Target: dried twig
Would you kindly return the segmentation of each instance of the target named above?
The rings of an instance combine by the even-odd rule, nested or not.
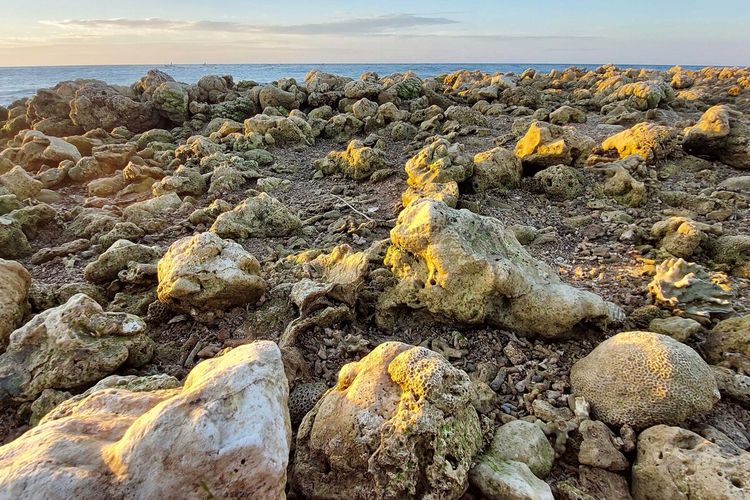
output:
[[[373,219],[364,213],[360,211],[353,206],[351,204],[341,197],[334,194],[330,195],[334,197],[345,204],[355,212],[360,215],[366,218],[367,220],[375,222],[381,222],[374,219]]]

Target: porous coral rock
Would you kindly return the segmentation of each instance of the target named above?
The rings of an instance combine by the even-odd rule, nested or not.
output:
[[[631,155],[638,155],[644,160],[651,163],[657,160],[664,159],[675,151],[676,145],[676,132],[673,128],[648,122],[643,122],[609,137],[604,140],[601,147],[605,152],[611,150],[616,151],[620,158],[624,159]]]
[[[20,166],[15,166],[8,172],[0,176],[0,187],[5,187],[8,191],[19,199],[24,200],[35,197],[41,190],[44,187],[42,183],[30,175]]]
[[[70,103],[71,110],[70,117],[74,123],[86,130],[101,128],[110,130],[122,125],[132,132],[138,133],[157,127],[159,123],[159,118],[155,108],[148,102],[139,102],[123,94],[113,87],[99,81],[92,80],[81,86],[76,92]]]
[[[303,421],[298,432],[292,478],[293,487],[307,497],[361,499],[372,498],[373,492],[384,498],[407,497],[418,498],[459,498],[468,487],[468,471],[474,456],[481,446],[481,434],[477,412],[469,402],[470,380],[464,372],[452,366],[439,355],[427,349],[396,342],[385,342],[359,361],[347,364],[340,370],[337,386],[328,391]]]
[[[744,357],[748,366],[750,367],[750,314],[727,319],[720,322],[706,335],[706,341],[704,345],[704,351],[708,360],[713,363],[719,363],[734,355]]]
[[[674,92],[671,86],[664,82],[660,81],[641,81],[637,82],[633,82],[623,85],[605,99],[605,104],[619,103],[638,110],[643,111],[656,108],[663,104],[667,103],[674,98]]]
[[[593,416],[607,424],[617,426],[628,425],[638,430],[657,424],[676,424],[688,418],[710,410],[719,398],[719,392],[710,368],[693,349],[667,336],[649,332],[622,332],[603,342],[573,366],[570,377],[574,395],[584,397],[591,406]]]
[[[522,174],[522,166],[520,161],[511,150],[499,147],[490,150],[478,153],[473,157],[474,167],[470,182],[475,192],[483,192],[489,189],[503,188],[505,189],[517,187],[520,182]]]
[[[686,129],[682,147],[691,154],[704,155],[739,169],[750,169],[750,126],[743,119],[742,114],[726,105],[719,105],[709,108],[695,125]]]
[[[647,189],[644,182],[639,181],[634,178],[631,172],[637,168],[641,162],[640,156],[636,155],[632,155],[627,158],[610,163],[596,164],[593,169],[596,173],[604,174],[606,178],[602,189],[604,194],[613,198],[618,202],[629,207],[635,207],[643,205],[646,200]]]
[[[638,438],[638,452],[632,473],[632,492],[634,500],[646,500],[664,498],[671,498],[684,500],[715,499],[731,499],[750,498],[750,453],[743,451],[732,453],[725,451],[718,445],[688,430],[664,425],[657,425],[642,432]]]
[[[84,269],[84,276],[86,280],[95,283],[105,283],[117,279],[118,273],[127,268],[130,262],[147,263],[155,262],[159,258],[161,251],[158,247],[136,244],[122,238],[114,243],[95,260],[88,264]]]
[[[314,144],[314,139],[311,127],[304,119],[293,117],[289,117],[271,116],[263,114],[258,114],[251,118],[246,119],[244,123],[244,130],[246,137],[253,133],[257,133],[270,138],[276,143],[282,145],[300,143],[310,145]]]
[[[86,499],[135,497],[140,498],[194,498],[198,497],[272,499],[284,499],[291,432],[287,405],[288,389],[279,350],[272,342],[264,341],[238,347],[220,357],[202,362],[190,372],[182,388],[136,392],[123,388],[111,388],[96,391],[81,399],[65,402],[33,429],[0,450],[0,491],[10,498],[77,498]]]
[[[171,192],[161,196],[140,202],[134,203],[126,207],[123,211],[123,218],[127,221],[135,224],[148,233],[157,232],[165,228],[174,222],[175,218],[175,213],[181,206],[182,202],[177,193]]]
[[[657,304],[694,319],[705,322],[713,316],[723,317],[732,314],[734,310],[730,301],[732,294],[727,286],[716,282],[715,278],[709,275],[706,270],[697,264],[688,262],[682,259],[671,258],[656,266],[656,274],[648,286],[649,294]]]
[[[210,230],[224,238],[242,239],[252,237],[273,237],[290,235],[301,227],[301,221],[298,216],[294,214],[281,202],[266,193],[261,193],[246,199],[232,210],[219,215]]]
[[[555,165],[540,171],[533,176],[539,189],[552,199],[557,200],[570,200],[576,198],[582,194],[584,190],[584,184],[585,178],[579,169],[565,165]]]
[[[685,217],[670,217],[654,224],[651,230],[651,235],[656,239],[660,240],[659,246],[674,256],[682,258],[689,258],[697,251],[703,241],[707,239],[709,234],[720,234],[721,230],[707,224],[697,222]]]
[[[24,315],[26,308],[28,291],[31,285],[31,275],[19,262],[0,259],[0,352],[7,344],[10,333],[18,326]]]
[[[531,256],[518,242],[512,232],[496,219],[475,214],[466,210],[454,210],[441,202],[425,199],[411,204],[400,213],[396,227],[391,232],[391,243],[385,261],[400,282],[382,294],[378,304],[378,320],[381,325],[393,324],[395,310],[403,306],[428,313],[435,319],[466,324],[489,324],[529,334],[552,338],[568,333],[584,323],[621,319],[620,309],[592,293],[564,284],[549,266]]]
[[[473,171],[473,164],[470,157],[465,153],[463,145],[459,144],[452,144],[445,139],[440,138],[432,142],[407,161],[405,168],[407,175],[408,190],[403,194],[402,199],[404,206],[418,199],[429,198],[443,201],[452,207],[456,206],[458,195],[458,183],[463,181],[470,177]]]
[[[171,308],[203,317],[201,313],[214,310],[224,310],[238,305],[256,302],[265,293],[266,285],[259,275],[260,269],[258,261],[238,244],[232,241],[223,240],[214,233],[207,232],[181,239],[172,244],[158,264],[158,283],[157,294],[160,301],[168,304]]]
[[[314,167],[324,174],[330,175],[339,172],[356,180],[366,180],[376,171],[385,167],[385,157],[382,150],[365,146],[360,140],[353,140],[349,142],[345,151],[332,151],[324,158],[314,162]]]
[[[18,401],[33,401],[45,388],[69,389],[97,381],[124,365],[138,367],[149,361],[153,353],[154,343],[145,333],[146,325],[139,317],[122,313],[104,312],[98,303],[84,294],[76,294],[63,305],[46,310],[12,333],[6,352],[0,356],[0,400],[11,399]]]
[[[559,164],[570,165],[579,165],[584,163],[595,146],[594,140],[571,127],[562,127],[535,120],[530,126],[524,137],[519,140],[515,147],[515,154],[522,162],[525,169],[537,170]]]
[[[299,310],[299,317],[288,324],[280,340],[281,347],[292,347],[301,332],[324,323],[327,328],[344,319],[353,318],[353,310],[369,266],[367,252],[354,252],[349,245],[344,244],[336,247],[329,253],[320,255],[302,265],[312,277],[302,279],[292,287],[291,298]]]

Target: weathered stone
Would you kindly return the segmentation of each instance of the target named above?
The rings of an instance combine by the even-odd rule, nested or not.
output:
[[[223,238],[245,239],[251,237],[276,237],[289,235],[301,227],[301,220],[294,214],[281,202],[265,193],[260,193],[259,195],[248,198],[230,211],[220,214],[212,226],[210,230]]]
[[[496,219],[477,215],[465,210],[456,210],[433,200],[421,200],[406,207],[399,216],[396,227],[391,231],[391,243],[385,261],[399,281],[396,286],[382,294],[378,306],[378,319],[381,325],[392,324],[397,309],[406,307],[429,314],[435,319],[466,324],[489,324],[528,334],[554,338],[570,332],[588,323],[622,320],[622,312],[596,295],[564,284],[549,266],[531,256],[504,225]]]
[[[97,381],[124,365],[137,367],[149,361],[154,349],[153,341],[144,334],[146,325],[140,318],[128,314],[104,312],[98,303],[86,295],[76,294],[63,305],[45,311],[11,334],[7,350],[0,357],[0,400],[32,401],[45,389],[69,389]]]
[[[22,265],[15,261],[4,260],[0,258],[0,352],[7,344],[10,333],[17,327],[23,318],[26,310],[28,292],[31,285],[31,275]]]
[[[291,430],[287,406],[288,388],[279,349],[271,342],[264,341],[238,347],[224,355],[198,364],[187,377],[183,388],[137,392],[122,388],[101,389],[83,398],[64,402],[33,429],[0,450],[0,491],[10,498],[196,498],[205,496],[223,498],[284,499]]]
[[[633,467],[632,480],[632,493],[635,500],[644,500],[666,498],[691,500],[708,499],[737,499],[750,497],[750,453],[744,451],[734,454],[724,451],[717,445],[686,429],[657,425],[646,430],[639,435],[637,459]]]
[[[387,342],[379,346],[361,360],[344,366],[340,372],[337,386],[326,393],[302,422],[298,433],[292,479],[293,487],[307,497],[360,499],[371,498],[374,491],[386,498],[408,496],[423,498],[458,498],[468,487],[468,471],[473,457],[481,445],[481,432],[476,411],[469,403],[470,380],[465,373],[453,367],[438,354],[421,347],[414,347],[397,342]]]
[[[704,155],[739,169],[750,169],[750,125],[744,122],[742,114],[725,105],[719,105],[709,108],[695,125],[686,129],[682,147],[691,154]]]
[[[238,244],[232,241],[223,240],[213,233],[207,232],[191,237],[186,237],[172,244],[167,252],[158,263],[158,284],[157,293],[160,300],[176,310],[199,315],[203,312],[220,311],[239,305],[256,302],[265,292],[266,286],[259,274],[260,268],[258,261]]]
[[[615,150],[621,159],[636,154],[644,160],[651,163],[665,158],[674,152],[676,147],[676,131],[671,127],[645,122],[636,125],[631,128],[609,137],[602,142],[602,149],[606,151]]]
[[[84,269],[84,278],[93,283],[105,283],[117,279],[119,272],[127,268],[130,262],[147,263],[154,263],[159,257],[161,252],[159,248],[144,245],[136,244],[130,241],[122,239],[115,242],[103,253],[94,261],[88,264]]]

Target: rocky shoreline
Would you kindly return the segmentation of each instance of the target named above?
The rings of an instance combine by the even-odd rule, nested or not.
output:
[[[128,88],[93,80],[67,81],[0,110],[0,444],[0,498],[195,498],[637,498],[750,498],[750,68],[644,70],[607,67],[503,75],[464,71],[422,79],[409,73],[351,79],[311,70],[302,83],[288,78],[266,85],[213,75],[188,86],[155,69]]]

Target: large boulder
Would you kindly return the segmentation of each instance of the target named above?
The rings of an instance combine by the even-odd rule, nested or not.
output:
[[[632,492],[634,500],[655,500],[664,498],[686,500],[719,499],[743,499],[750,498],[750,453],[739,449],[728,450],[686,429],[661,425],[657,425],[642,432],[638,437],[637,450],[637,458],[632,471]]]
[[[260,266],[257,260],[237,243],[222,239],[214,233],[207,232],[179,240],[172,244],[169,249],[159,262],[157,269],[159,283],[157,290],[158,299],[176,310],[197,314],[219,310],[225,310],[235,306],[255,302],[264,294],[266,286],[259,274]]]
[[[611,104],[616,103],[621,104],[633,109],[644,111],[657,108],[661,105],[666,104],[674,98],[674,91],[670,85],[662,81],[638,81],[624,84],[604,100],[605,104]]]
[[[281,202],[265,193],[261,193],[247,199],[239,204],[232,210],[219,215],[210,230],[223,238],[243,239],[253,237],[275,237],[286,236],[293,233],[301,227],[301,221],[298,216],[293,213]]]
[[[85,84],[78,89],[70,104],[71,108],[70,116],[74,123],[86,130],[101,128],[109,131],[122,125],[132,132],[137,133],[159,127],[159,115],[150,102],[139,102],[121,93],[116,89],[102,82],[92,81]]]
[[[573,366],[570,377],[572,389],[575,395],[584,397],[590,404],[594,417],[610,425],[617,426],[628,425],[636,429],[641,429],[658,424],[677,424],[688,418],[710,410],[720,397],[716,382],[710,368],[692,348],[668,336],[650,332],[622,332],[603,342]]]
[[[317,498],[362,499],[372,498],[374,491],[384,498],[459,498],[468,487],[468,472],[473,458],[481,446],[481,432],[476,411],[470,403],[471,382],[464,372],[452,366],[440,355],[427,349],[396,342],[387,342],[379,346],[361,360],[345,365],[341,370],[336,387],[328,391],[303,420],[298,433],[292,479],[293,487],[306,497]]]
[[[689,153],[716,159],[730,166],[741,169],[750,169],[750,125],[743,118],[742,114],[725,105],[719,105],[709,108],[695,125],[686,129],[682,147]]]
[[[189,96],[185,85],[173,81],[169,81],[161,84],[153,90],[151,97],[154,107],[158,112],[162,116],[171,122],[179,125],[188,119],[188,104]]]
[[[27,297],[31,282],[31,275],[19,262],[0,259],[0,352],[7,344],[10,333],[17,327],[24,316],[26,309]]]
[[[11,334],[6,352],[0,356],[0,400],[32,401],[45,389],[71,389],[95,382],[123,366],[140,366],[149,361],[153,353],[154,343],[145,333],[146,325],[139,317],[124,313],[104,312],[96,301],[84,294],[75,294],[63,305],[44,311]]]
[[[519,140],[515,148],[515,154],[521,161],[525,169],[533,171],[560,164],[569,165],[580,165],[584,163],[596,145],[593,139],[579,132],[574,128],[569,126],[563,127],[538,121],[534,121],[530,126],[524,137]]]
[[[623,159],[633,155],[637,155],[647,162],[654,162],[665,158],[674,152],[676,148],[676,130],[670,127],[647,122],[643,122],[607,138],[602,143],[602,150],[615,152]]]
[[[219,357],[199,363],[187,377],[182,388],[135,392],[122,388],[106,388],[64,403],[43,419],[39,425],[0,450],[0,490],[6,498],[76,498],[86,500],[106,498],[228,498],[283,499],[291,437],[290,421],[287,407],[288,389],[280,352],[273,342],[264,341],[238,347]]]
[[[563,283],[549,266],[531,256],[511,232],[497,219],[481,216],[466,210],[452,209],[442,202],[427,199],[413,202],[400,213],[396,227],[391,232],[391,244],[385,260],[399,283],[381,295],[378,305],[378,321],[385,326],[391,324],[400,309],[407,308],[428,314],[434,319],[455,323],[474,325],[488,324],[528,334],[552,338],[558,337],[586,324],[601,321],[622,319],[619,308],[590,292],[577,289]]]

